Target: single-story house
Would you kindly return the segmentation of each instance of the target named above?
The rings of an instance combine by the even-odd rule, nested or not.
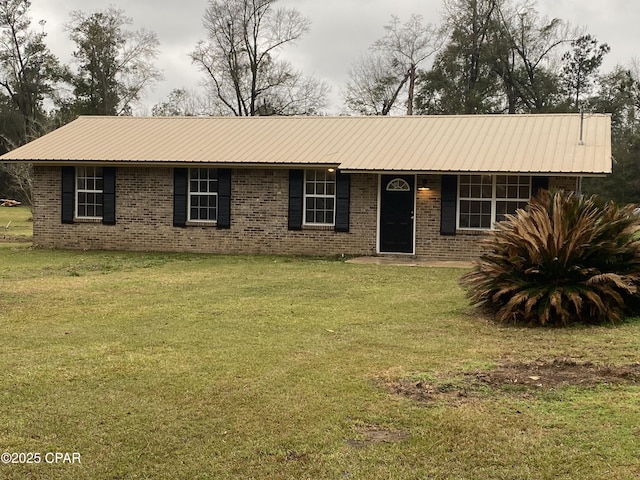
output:
[[[604,176],[612,171],[610,115],[542,114],[387,117],[146,117],[82,117],[1,157],[0,162],[31,162],[34,166],[34,244],[42,247],[119,250],[334,255],[408,254],[447,259],[468,259],[481,253],[478,241],[506,214],[526,205],[540,188],[580,190],[582,176]]]

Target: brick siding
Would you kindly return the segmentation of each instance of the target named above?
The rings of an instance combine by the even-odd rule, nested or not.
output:
[[[328,255],[375,255],[377,250],[378,174],[351,174],[350,232],[338,232],[325,228],[305,228],[300,231],[287,230],[288,198],[288,169],[234,169],[232,175],[231,210],[231,229],[191,225],[184,228],[173,227],[173,169],[161,167],[118,167],[116,177],[116,225],[104,225],[98,222],[61,223],[61,167],[36,166],[34,174],[34,245],[51,248],[224,253]],[[484,232],[460,231],[454,236],[440,236],[440,175],[418,176],[418,185],[426,178],[430,191],[417,191],[415,255],[443,259],[470,259],[481,253],[480,240],[485,236]],[[577,179],[573,177],[550,178],[550,188],[575,189]]]

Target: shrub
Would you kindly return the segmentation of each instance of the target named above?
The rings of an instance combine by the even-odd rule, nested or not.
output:
[[[461,278],[462,285],[468,288],[467,294],[476,305],[503,322],[521,322],[540,325],[565,325],[576,322],[585,323],[605,323],[619,321],[624,315],[637,314],[639,310],[637,290],[640,279],[640,243],[638,218],[633,205],[619,206],[612,202],[606,203],[595,197],[585,197],[570,193],[557,192],[552,196],[548,193],[530,203],[526,210],[519,210],[497,225],[485,242],[489,250],[475,262],[473,270]]]

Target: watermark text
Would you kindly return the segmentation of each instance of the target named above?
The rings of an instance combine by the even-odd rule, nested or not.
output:
[[[3,464],[81,464],[81,454],[78,452],[5,452],[0,455],[0,462]]]

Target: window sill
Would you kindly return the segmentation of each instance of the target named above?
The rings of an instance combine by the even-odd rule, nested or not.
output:
[[[302,226],[302,230],[319,231],[334,231],[336,226],[332,225],[320,225],[306,224]]]
[[[213,221],[187,221],[186,224],[187,227],[195,227],[212,228],[217,227],[217,222]]]
[[[456,235],[461,235],[478,236],[485,235],[493,231],[490,229],[457,229],[456,231]]]
[[[75,217],[73,221],[75,223],[100,223],[104,222],[102,217],[90,218],[85,217],[79,218]]]

